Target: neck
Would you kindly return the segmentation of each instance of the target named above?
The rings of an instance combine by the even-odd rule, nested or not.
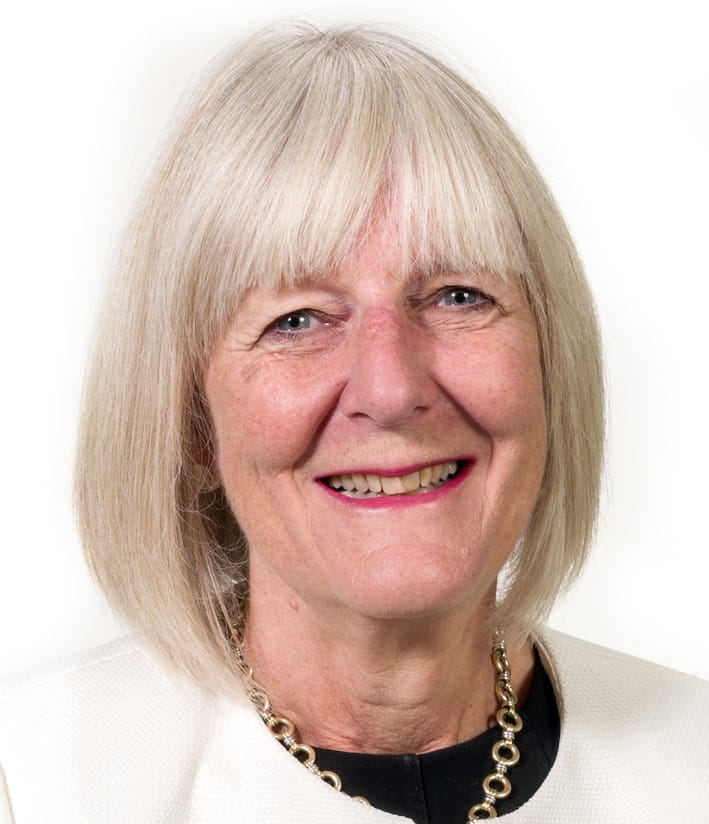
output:
[[[274,712],[292,719],[301,741],[316,746],[347,751],[378,753],[427,752],[467,740],[491,726],[498,703],[494,693],[495,673],[491,660],[492,639],[482,630],[495,593],[477,608],[459,606],[443,614],[403,619],[383,619],[351,614],[345,616],[313,611],[297,599],[271,599],[263,604],[253,592],[244,644],[246,657],[253,666],[256,680],[267,690]],[[508,646],[513,685],[522,701],[532,676],[533,654],[529,644]]]

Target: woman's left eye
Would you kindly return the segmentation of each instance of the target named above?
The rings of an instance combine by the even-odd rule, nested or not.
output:
[[[474,288],[459,286],[447,288],[440,293],[439,301],[439,305],[454,306],[466,306],[489,303],[491,299],[482,292]]]
[[[318,326],[320,322],[313,311],[308,310],[299,310],[283,315],[275,320],[273,326],[277,330],[283,332],[298,332],[307,330],[314,326]]]

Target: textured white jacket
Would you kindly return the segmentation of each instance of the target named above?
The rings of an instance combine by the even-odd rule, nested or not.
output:
[[[273,739],[246,700],[242,702],[210,697],[186,680],[168,671],[134,639],[108,645],[42,677],[16,681],[3,691],[0,713],[0,824],[242,824],[392,824],[409,820],[363,807],[311,775]],[[502,817],[511,824],[597,824],[601,822],[709,824],[709,683],[550,631],[539,639],[540,651],[557,693],[562,724],[558,758],[542,787],[521,809]]]

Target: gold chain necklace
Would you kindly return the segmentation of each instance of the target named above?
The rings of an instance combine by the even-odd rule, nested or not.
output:
[[[515,743],[515,736],[523,727],[522,719],[516,710],[517,696],[511,684],[511,672],[503,636],[498,632],[493,646],[492,660],[497,676],[495,691],[499,704],[496,714],[496,721],[502,732],[501,738],[492,746],[491,754],[496,768],[482,780],[483,801],[472,806],[468,812],[466,822],[497,818],[496,801],[509,797],[512,787],[507,773],[509,769],[518,763],[520,756],[519,750]],[[237,646],[236,655],[240,668],[245,678],[247,695],[272,734],[291,754],[311,772],[338,790],[342,789],[341,779],[334,771],[320,770],[316,763],[316,754],[312,747],[297,740],[294,723],[286,717],[276,715],[272,710],[267,693],[254,679],[252,669],[245,659],[241,648]],[[369,805],[365,797],[353,796],[356,801]]]

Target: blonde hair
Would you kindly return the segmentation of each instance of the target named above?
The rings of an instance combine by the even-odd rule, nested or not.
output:
[[[208,489],[203,472],[212,450],[209,416],[200,382],[211,347],[223,332],[244,292],[255,285],[273,286],[336,267],[382,211],[393,212],[401,233],[401,255],[421,268],[442,266],[459,271],[481,268],[521,279],[536,319],[544,377],[548,451],[541,491],[524,533],[512,555],[494,621],[516,632],[527,632],[546,615],[558,593],[579,573],[591,540],[596,517],[602,457],[604,400],[599,340],[592,299],[578,258],[559,211],[527,152],[489,102],[448,67],[407,40],[381,30],[356,27],[320,31],[304,24],[270,27],[238,45],[223,59],[191,103],[146,191],[127,238],[123,260],[103,311],[87,378],[77,461],[76,500],[80,529],[90,566],[112,603],[178,667],[212,690],[234,689],[234,641],[242,630],[248,596],[248,546],[221,489]]]

